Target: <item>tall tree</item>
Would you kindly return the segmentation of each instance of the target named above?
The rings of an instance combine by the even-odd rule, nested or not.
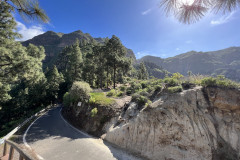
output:
[[[79,43],[78,38],[75,43],[72,47],[72,49],[70,59],[70,64],[68,70],[68,71],[70,75],[71,82],[77,81],[81,80],[81,76],[82,70],[83,60],[81,51],[79,45]]]
[[[45,56],[45,52],[43,47],[37,47],[33,45],[29,45],[27,48],[22,46],[21,43],[15,41],[15,38],[19,35],[15,32],[16,24],[13,18],[9,11],[12,7],[5,2],[1,0],[0,11],[0,25],[1,23],[0,32],[0,84],[6,86],[3,93],[8,93],[5,91],[10,90],[8,86],[16,82],[21,79],[29,80],[34,79],[36,83],[41,76],[42,68],[42,61]],[[4,97],[10,97],[5,95],[1,95]]]
[[[148,79],[148,75],[149,77],[148,72],[144,63],[145,62],[141,62],[140,65],[140,67],[138,73],[138,78],[143,80]]]
[[[114,35],[113,35],[111,39],[108,41],[106,46],[108,51],[108,58],[107,56],[108,63],[113,69],[113,77],[114,89],[116,86],[116,73],[118,68],[122,68],[123,66],[123,59],[126,55],[126,50],[123,46],[119,38]]]
[[[54,65],[52,69],[45,72],[45,73],[47,80],[47,98],[50,102],[55,101],[58,97],[59,87],[62,82],[64,82],[64,79],[62,73],[59,73],[56,66]]]

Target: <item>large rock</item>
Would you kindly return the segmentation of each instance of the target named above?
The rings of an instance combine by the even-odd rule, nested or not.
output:
[[[87,106],[80,109],[74,109],[70,115],[74,115],[73,121],[77,121],[84,125],[79,127],[87,131],[95,134],[110,142],[128,150],[135,152],[149,159],[158,160],[199,160],[203,159],[212,160],[227,159],[236,160],[240,158],[240,91],[235,89],[208,88],[196,87],[193,89],[185,90],[180,93],[171,94],[167,93],[161,93],[155,97],[152,106],[143,108],[132,102],[120,108],[116,109],[105,108],[102,106],[98,108],[100,114],[94,118],[89,118],[90,111]],[[111,115],[104,122],[100,123],[103,116]]]
[[[157,160],[162,159],[173,159],[177,160],[188,159],[195,160],[204,159],[239,159],[240,155],[240,98],[240,91],[236,90],[228,90],[216,88],[210,88],[202,89],[201,86],[193,89],[185,91],[181,93],[168,95],[164,94],[156,98],[151,108],[145,108],[139,112],[139,114],[133,118],[127,119],[119,125],[114,128],[110,128],[103,137],[104,139],[120,146],[138,153],[151,159]]]

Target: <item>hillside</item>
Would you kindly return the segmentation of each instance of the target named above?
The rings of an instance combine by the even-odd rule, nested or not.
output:
[[[46,55],[46,57],[44,61],[44,65],[47,66],[53,63],[57,56],[65,46],[72,45],[76,40],[77,38],[80,42],[80,47],[85,45],[89,43],[93,44],[100,43],[104,43],[105,39],[106,38],[93,38],[90,34],[86,33],[81,32],[83,31],[78,30],[71,33],[66,34],[62,33],[57,33],[52,31],[48,31],[29,40],[22,42],[23,45],[26,46],[31,43],[32,44],[39,46],[44,46]],[[133,57],[135,62],[136,58],[135,55],[131,49],[127,49],[126,47],[127,51],[127,56],[129,57]]]
[[[213,76],[220,75],[218,74],[224,75],[228,78],[233,80],[240,81],[240,47],[231,47],[222,50],[207,52],[200,52],[192,51],[169,58],[163,59],[159,57],[150,56],[146,56],[138,60],[138,62],[144,61],[145,62],[150,62],[162,67],[163,68],[172,73],[177,72],[178,72],[184,75],[187,75],[188,71],[190,71],[194,74],[212,75]]]

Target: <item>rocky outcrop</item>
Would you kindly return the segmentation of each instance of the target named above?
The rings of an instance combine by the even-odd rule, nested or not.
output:
[[[203,159],[216,160],[223,159],[236,160],[240,158],[240,91],[235,89],[208,88],[196,87],[194,89],[184,90],[183,92],[173,94],[161,93],[156,96],[151,107],[142,108],[131,102],[120,110],[122,111],[117,113],[107,122],[103,124],[102,131],[102,138],[110,142],[127,149],[140,154],[150,159],[157,160],[166,160],[164,159],[173,160],[195,160]]]

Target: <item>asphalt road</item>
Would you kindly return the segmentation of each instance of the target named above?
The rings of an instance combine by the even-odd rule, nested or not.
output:
[[[33,124],[28,131],[26,136],[26,140],[29,146],[41,157],[46,160],[110,160],[114,159],[131,160],[136,160],[140,159],[133,156],[129,154],[124,151],[112,146],[107,143],[102,141],[101,139],[93,138],[75,129],[70,125],[66,122],[60,114],[60,107],[48,111],[45,115],[44,115],[36,121]]]

